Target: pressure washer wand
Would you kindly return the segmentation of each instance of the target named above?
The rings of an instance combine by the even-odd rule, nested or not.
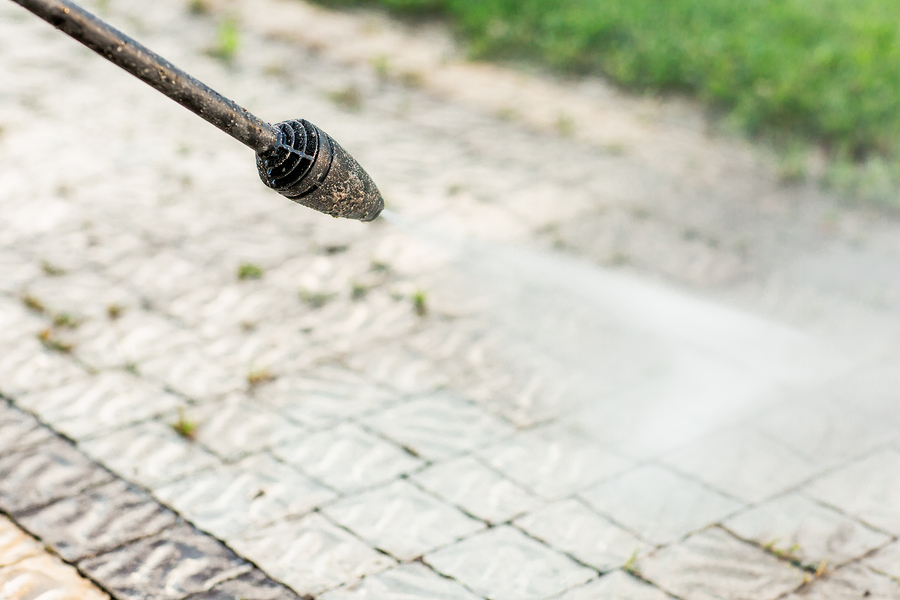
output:
[[[75,4],[66,0],[12,0],[185,107],[256,152],[256,161],[260,177],[266,185],[294,201],[333,216],[369,221],[375,219],[383,208],[383,199],[371,178],[350,155],[325,132],[303,119],[286,121],[273,126],[218,93],[142,45]]]

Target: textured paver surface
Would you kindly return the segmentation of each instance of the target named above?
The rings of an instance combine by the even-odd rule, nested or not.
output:
[[[427,22],[401,26],[375,13],[335,13],[294,0],[219,0],[209,2],[113,0],[86,4],[163,55],[268,120],[306,117],[330,133],[368,169],[387,198],[388,213],[373,224],[334,220],[293,204],[260,186],[251,152],[10,3],[0,3],[0,548],[0,598],[238,599],[421,600],[900,598],[900,224],[892,213],[844,203],[810,186],[780,186],[766,152],[710,132],[700,114],[676,101],[628,98],[596,80],[574,82],[466,62],[442,28]],[[233,57],[225,33],[230,19],[240,32]]]

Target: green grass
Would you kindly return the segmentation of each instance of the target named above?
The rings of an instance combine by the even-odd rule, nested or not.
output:
[[[554,68],[577,73],[601,73],[629,89],[689,93],[723,113],[746,132],[763,137],[788,150],[799,141],[822,145],[836,162],[859,164],[874,158],[888,161],[893,177],[897,177],[900,158],[900,1],[890,0],[555,0],[318,0],[333,5],[380,4],[403,13],[438,14],[449,18],[466,40],[474,57],[538,60]]]

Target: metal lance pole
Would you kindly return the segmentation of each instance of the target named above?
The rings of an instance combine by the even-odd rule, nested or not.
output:
[[[333,216],[369,221],[374,220],[383,208],[383,200],[373,181],[357,162],[325,132],[302,118],[271,125],[197,80],[139,43],[68,0],[12,0],[185,107],[256,152],[256,161],[260,177],[267,186],[301,204]]]

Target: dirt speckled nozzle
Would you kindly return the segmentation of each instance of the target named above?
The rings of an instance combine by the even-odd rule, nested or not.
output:
[[[383,209],[383,198],[367,173],[343,148],[322,130],[305,120],[291,120],[272,126],[189,75],[139,43],[68,0],[12,0],[188,109],[256,152],[259,174],[266,185],[300,204],[333,216],[366,221],[373,221]]]
[[[357,162],[335,141],[326,133],[312,123],[302,119],[283,122],[274,126],[277,132],[277,143],[273,148],[257,154],[257,165],[260,177],[265,184],[286,197],[312,209],[337,217],[369,221],[374,220],[384,208],[383,200],[373,181]]]

